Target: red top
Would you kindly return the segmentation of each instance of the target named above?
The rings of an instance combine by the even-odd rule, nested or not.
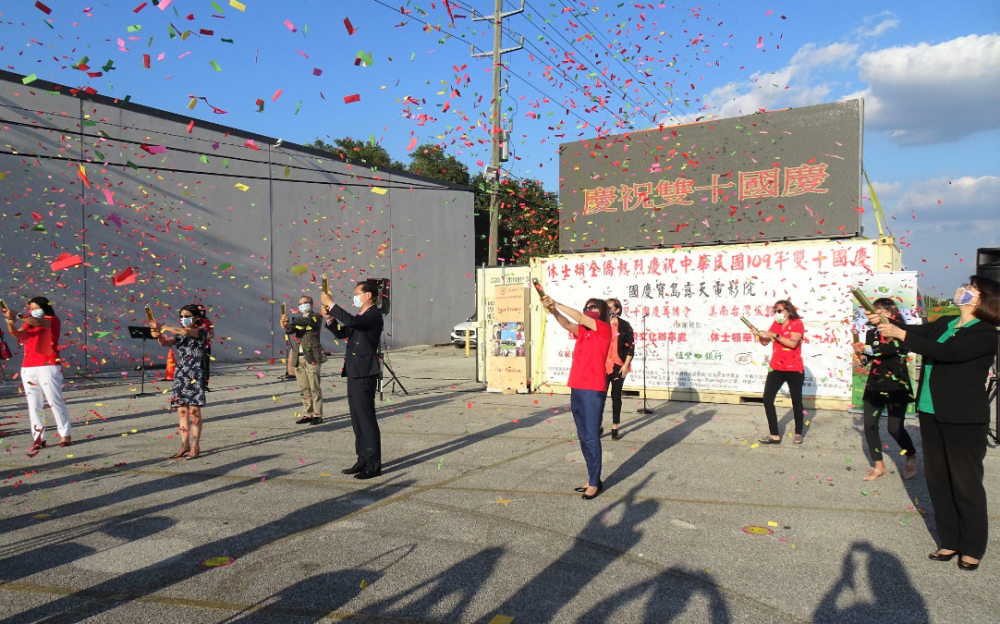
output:
[[[20,330],[28,334],[26,338],[20,342],[24,345],[25,353],[21,367],[25,368],[54,365],[61,365],[58,342],[61,329],[60,320],[55,316],[44,316],[50,323],[50,327],[35,327],[25,323]]]
[[[608,384],[605,369],[605,364],[611,339],[611,328],[609,324],[599,320],[595,320],[597,330],[590,330],[581,324],[576,339],[568,383],[569,388],[606,392]]]
[[[789,371],[804,372],[804,367],[801,353],[802,339],[792,350],[781,344],[776,340],[772,342],[773,350],[770,366],[772,370],[781,371]],[[804,326],[801,319],[789,319],[784,324],[772,323],[769,331],[787,339],[791,339],[791,333],[797,333],[804,336]]]
[[[212,322],[207,318],[203,318],[199,321],[198,325],[206,330],[206,332],[211,333],[213,326]],[[205,342],[206,349],[212,345],[212,339],[206,336],[206,344]]]
[[[619,333],[619,325],[617,320],[610,323],[611,331],[611,340],[606,358],[605,367],[606,374],[611,374],[615,366],[620,366],[625,363],[620,359],[618,351]]]

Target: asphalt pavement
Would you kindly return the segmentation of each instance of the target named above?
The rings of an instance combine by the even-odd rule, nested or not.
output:
[[[588,502],[572,490],[587,479],[566,395],[506,395],[486,392],[475,380],[475,360],[451,346],[402,349],[391,354],[392,366],[409,395],[397,386],[376,403],[382,432],[384,474],[363,482],[340,473],[354,462],[354,440],[337,359],[324,366],[325,421],[316,426],[294,424],[301,407],[295,383],[278,381],[283,365],[215,364],[200,459],[168,460],[179,446],[176,416],[167,410],[166,382],[145,384],[152,396],[133,398],[139,379],[117,373],[73,381],[65,393],[74,426],[72,447],[49,446],[32,459],[25,402],[9,379],[0,395],[0,477],[0,623],[40,622],[238,622],[505,623],[578,622],[582,624],[694,622],[996,623],[1000,546],[995,531],[981,568],[971,573],[926,558],[935,549],[934,518],[923,476],[901,480],[902,456],[882,425],[890,473],[875,482],[861,481],[867,467],[860,417],[844,412],[809,410],[804,444],[791,444],[791,412],[779,410],[785,442],[774,447],[754,444],[767,430],[761,406],[650,401],[653,414],[640,414],[638,398],[626,397],[620,441],[603,440],[605,492]],[[1000,450],[990,444],[985,465],[992,526],[997,527]],[[913,420],[907,424],[919,447],[919,428]]]

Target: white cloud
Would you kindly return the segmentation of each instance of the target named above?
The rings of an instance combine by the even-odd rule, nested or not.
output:
[[[870,84],[867,89],[857,94],[866,96],[865,116],[866,128],[888,131],[892,140],[900,144],[913,145],[957,141],[971,134],[1000,127],[1000,34],[971,35],[934,45],[923,43],[912,46],[893,47],[862,54],[857,61],[860,78]]]
[[[828,101],[831,90],[830,85],[823,83],[815,85],[809,84],[814,74],[832,67],[847,67],[857,54],[858,46],[852,43],[835,43],[824,47],[808,44],[799,49],[786,67],[771,73],[755,72],[745,84],[730,83],[712,90],[705,99],[707,104],[720,117],[733,117],[755,113],[760,109],[769,110],[786,106],[805,106]]]
[[[976,249],[987,247],[1000,247],[1000,212],[995,207],[995,199],[1000,191],[1000,176],[965,177],[951,179],[942,177],[917,182],[906,187],[900,182],[873,182],[887,218],[887,226],[903,249],[903,263],[906,268],[920,272],[920,288],[925,292],[949,295],[971,274],[975,272]],[[866,202],[865,231],[867,236],[875,236],[876,228],[870,202]]]
[[[901,22],[889,11],[884,11],[881,13],[873,16],[869,16],[864,19],[864,24],[855,31],[860,37],[876,37],[882,34],[887,30],[898,27]]]

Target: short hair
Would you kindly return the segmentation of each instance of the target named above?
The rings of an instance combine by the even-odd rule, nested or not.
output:
[[[619,310],[623,310],[622,304],[621,303],[619,299],[615,298],[611,298],[607,299],[607,304],[614,304],[615,308]]]
[[[872,302],[873,307],[887,311],[890,313],[890,317],[894,319],[898,318],[900,313],[897,304],[890,298],[879,298]]]
[[[40,307],[46,316],[55,316],[54,310],[50,301],[46,297],[42,296],[38,296],[29,300],[29,304],[33,303]]]
[[[608,323],[610,319],[609,307],[607,303],[604,299],[592,298],[587,300],[584,306],[584,310],[592,304],[596,305],[599,310],[600,316],[599,320]]]
[[[303,299],[303,298],[308,300],[311,306],[314,305],[314,300],[310,295],[304,294],[298,298],[299,300]]]
[[[971,283],[979,292],[979,302],[973,313],[976,318],[995,326],[1000,325],[1000,283],[988,277],[979,275],[974,275],[969,278]]]
[[[786,311],[788,311],[790,320],[795,320],[801,318],[795,306],[791,302],[790,300],[784,299],[776,302],[773,307],[775,306],[782,305]]]
[[[356,284],[361,287],[361,292],[370,294],[373,302],[377,307],[381,308],[381,303],[379,295],[379,285],[373,280],[364,280]]]

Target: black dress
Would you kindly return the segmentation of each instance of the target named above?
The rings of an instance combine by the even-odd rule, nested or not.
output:
[[[185,335],[176,335],[174,347],[176,351],[176,367],[170,403],[172,407],[204,406],[206,402],[206,395],[203,383],[203,373],[202,362],[205,352],[205,347],[207,336],[207,329],[198,327],[199,336],[196,338]]]
[[[868,358],[871,364],[871,368],[865,388],[863,400],[880,407],[891,404],[907,404],[913,402],[914,396],[906,361],[908,351],[902,347],[898,341],[884,338],[877,327],[868,330],[865,343],[872,348],[872,355]],[[905,328],[906,324],[892,319],[892,324]]]

